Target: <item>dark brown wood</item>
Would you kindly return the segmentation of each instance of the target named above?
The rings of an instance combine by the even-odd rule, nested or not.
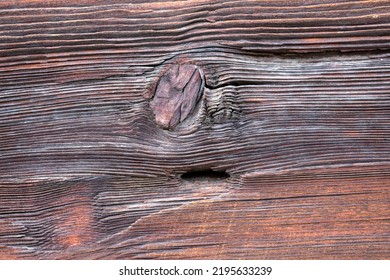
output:
[[[0,1],[0,174],[0,259],[122,259],[126,258],[189,259],[390,259],[390,1],[201,1],[128,1],[124,0],[32,1]]]

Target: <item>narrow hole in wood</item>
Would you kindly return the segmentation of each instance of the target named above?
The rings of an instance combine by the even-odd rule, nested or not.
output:
[[[181,178],[185,181],[191,182],[200,181],[207,181],[209,182],[220,181],[228,179],[230,176],[229,174],[223,171],[203,170],[205,171],[190,171],[181,175]]]

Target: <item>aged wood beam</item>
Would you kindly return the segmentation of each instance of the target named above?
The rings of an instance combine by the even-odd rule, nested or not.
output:
[[[0,1],[0,174],[0,258],[50,259],[143,258],[164,258],[353,259],[388,259],[390,255],[390,70],[390,1],[121,1]]]

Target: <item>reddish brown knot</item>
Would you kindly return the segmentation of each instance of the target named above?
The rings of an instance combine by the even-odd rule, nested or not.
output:
[[[155,118],[157,124],[166,129],[172,129],[191,115],[196,107],[202,96],[204,84],[204,78],[197,66],[188,64],[182,65],[174,65],[163,74],[158,82],[155,93],[151,102],[151,107],[153,111]]]

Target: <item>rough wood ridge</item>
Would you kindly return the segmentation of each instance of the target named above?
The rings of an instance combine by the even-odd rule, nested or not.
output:
[[[390,1],[200,1],[132,1],[120,0],[36,1],[0,1],[0,259],[116,259],[133,258],[182,259],[235,258],[248,259],[390,259]],[[186,70],[198,69],[204,92],[193,100],[201,103],[188,119],[180,118],[181,123],[157,122],[153,102],[161,77],[179,65],[193,65]]]

